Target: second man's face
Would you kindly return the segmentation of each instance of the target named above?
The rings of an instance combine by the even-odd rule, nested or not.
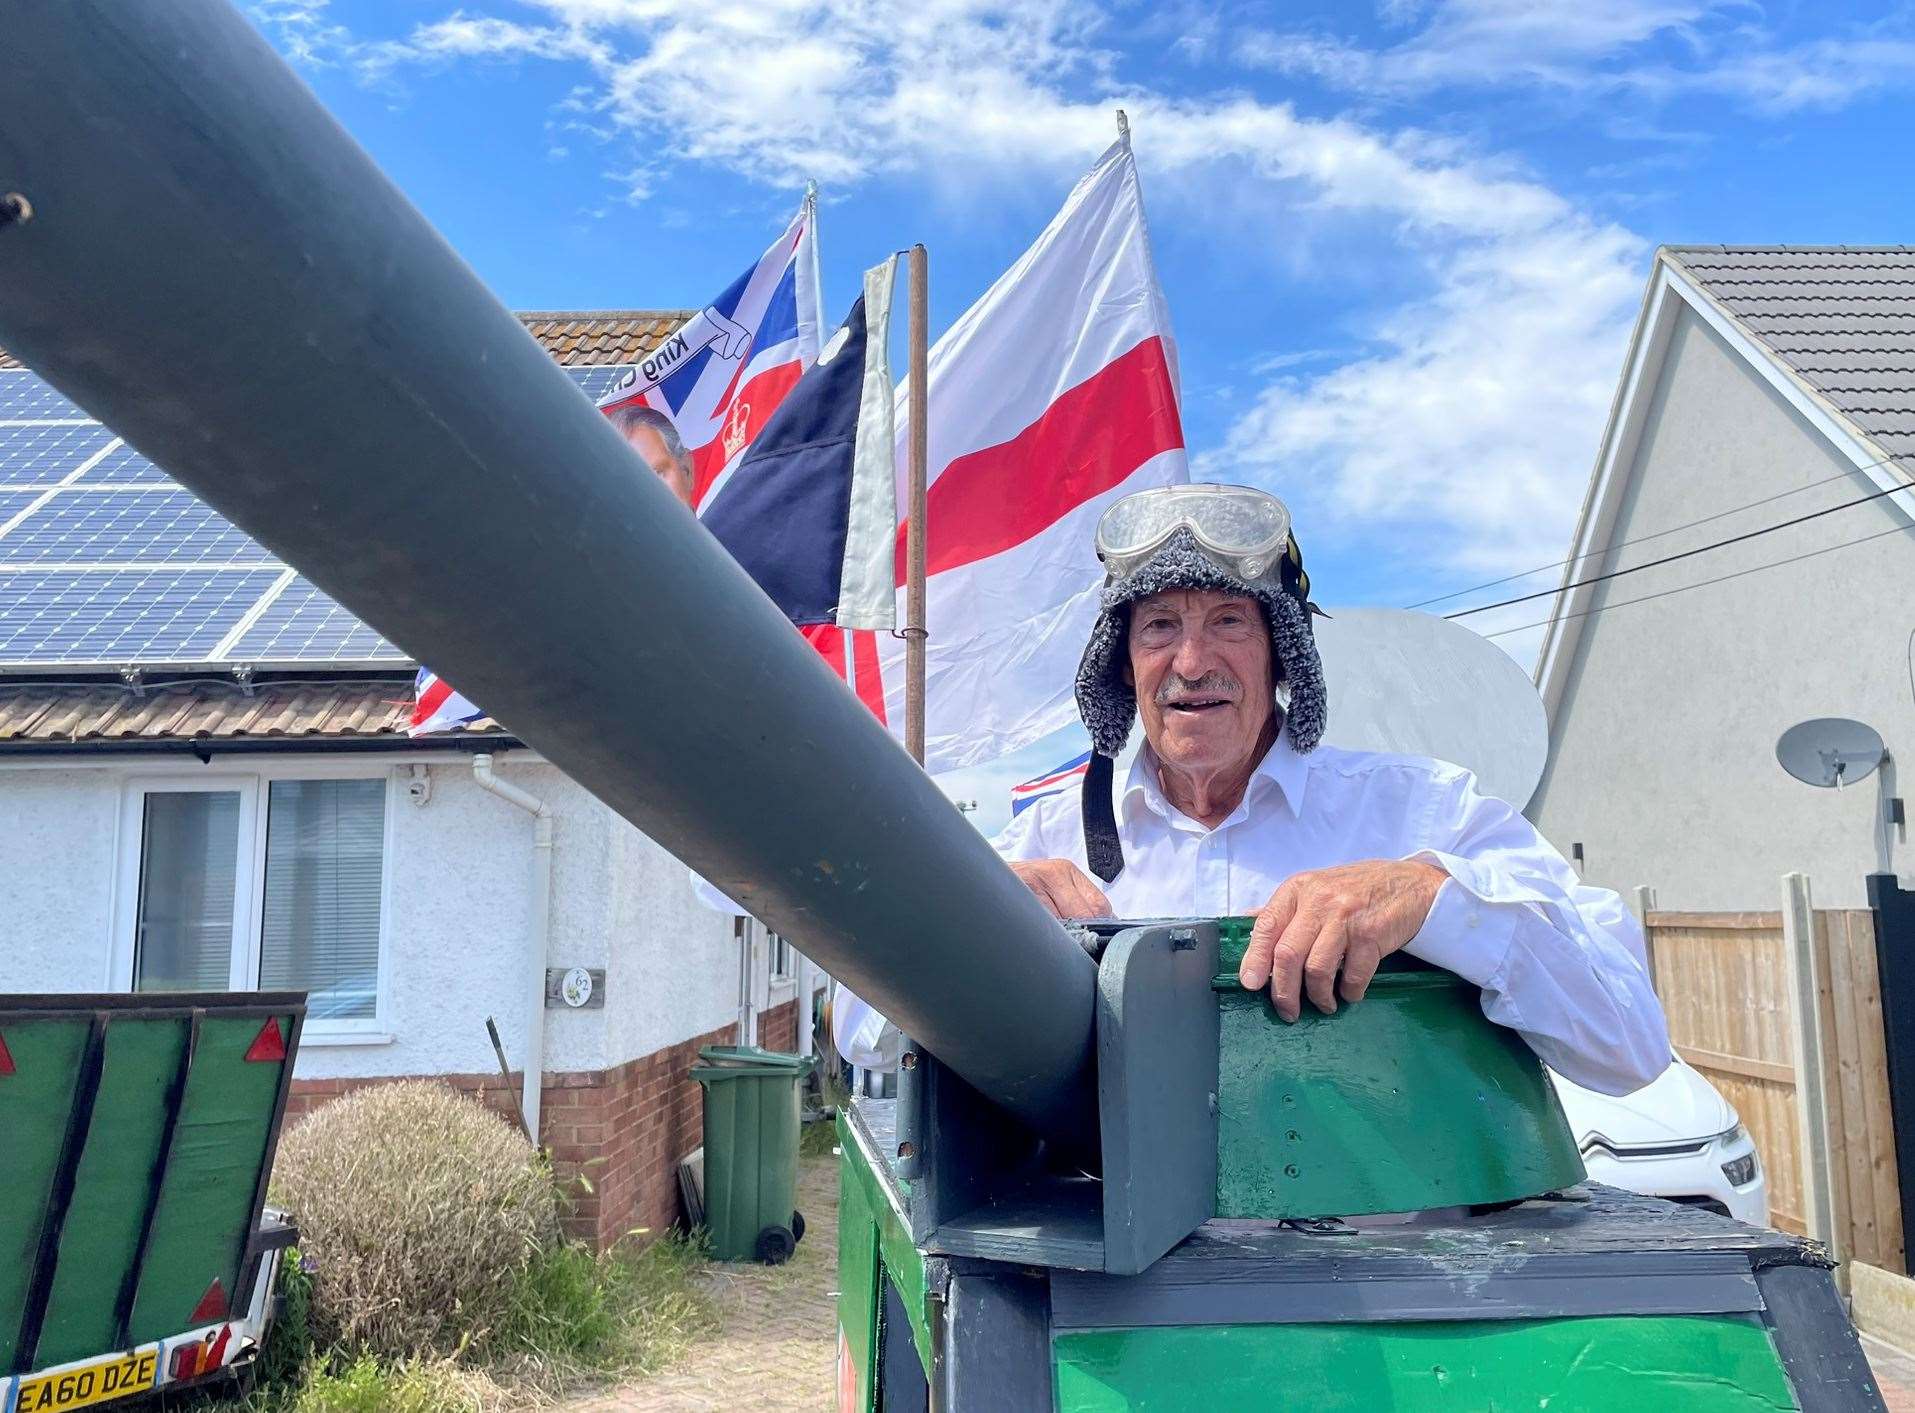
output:
[[[640,424],[625,430],[624,435],[628,443],[660,478],[678,499],[690,509],[692,503],[693,485],[691,469],[681,458],[675,457],[657,430],[649,426]]]

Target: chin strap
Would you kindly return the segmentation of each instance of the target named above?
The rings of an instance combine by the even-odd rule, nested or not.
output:
[[[1087,859],[1091,873],[1108,885],[1124,870],[1124,860],[1115,818],[1113,793],[1114,761],[1112,757],[1094,751],[1089,762],[1082,787],[1081,811]]]

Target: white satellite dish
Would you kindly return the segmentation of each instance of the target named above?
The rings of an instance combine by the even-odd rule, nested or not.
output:
[[[1465,627],[1426,613],[1388,608],[1331,608],[1313,624],[1325,668],[1329,699],[1326,743],[1343,748],[1431,757],[1465,767],[1476,775],[1480,790],[1522,809],[1538,786],[1548,755],[1548,723],[1541,699],[1526,672],[1498,646]]]
[[[1864,780],[1880,766],[1886,753],[1883,738],[1872,728],[1858,721],[1841,718],[1819,718],[1803,721],[1787,729],[1777,741],[1776,756],[1782,767],[1796,779],[1816,787],[1837,788]]]

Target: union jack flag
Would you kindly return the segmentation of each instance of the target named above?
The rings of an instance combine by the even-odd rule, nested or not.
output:
[[[1040,799],[1062,792],[1085,775],[1092,753],[1087,751],[1039,776],[1011,787],[1012,815],[1017,815]]]
[[[451,685],[428,669],[420,667],[415,680],[415,699],[408,727],[408,735],[414,736],[452,729],[483,717],[486,713],[454,690]]]

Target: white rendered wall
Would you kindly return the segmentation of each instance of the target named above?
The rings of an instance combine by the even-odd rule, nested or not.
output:
[[[108,940],[120,793],[117,779],[99,770],[0,771],[0,992],[120,990],[109,978]]]
[[[1915,790],[1915,695],[1908,651],[1915,620],[1915,531],[1906,530],[1779,568],[1598,614],[1587,622],[1552,728],[1552,762],[1527,813],[1566,856],[1581,841],[1589,881],[1620,890],[1651,884],[1661,908],[1681,910],[1774,910],[1783,872],[1806,871],[1818,906],[1862,907],[1865,874],[1891,865],[1908,884],[1915,856],[1901,839],[1884,860],[1877,846],[1878,779],[1838,793],[1797,783],[1775,763],[1774,744],[1784,728],[1812,716],[1849,716],[1874,726],[1906,761],[1900,789]],[[1679,314],[1613,539],[1622,542],[1838,475],[1849,465],[1711,329],[1686,308]],[[1596,608],[1909,525],[1902,513],[1879,500],[1678,564],[1623,577],[1599,587]],[[1583,573],[1636,564],[1869,494],[1875,485],[1851,471],[1841,479],[1692,530],[1621,549],[1613,561],[1587,561]]]
[[[312,1026],[296,1070],[302,1078],[493,1072],[497,1066],[483,1023],[495,1017],[512,1066],[523,1064],[533,967],[528,936],[533,864],[533,817],[476,785],[465,754],[432,756],[430,801],[414,806],[399,786],[409,767],[392,767],[381,1036],[378,1042],[331,1043]],[[546,1070],[599,1070],[715,1029],[735,1016],[738,970],[729,921],[696,905],[683,867],[560,772],[519,752],[498,757],[497,774],[546,801],[556,815],[549,965],[608,968],[607,1002],[603,1010],[546,1009]],[[119,760],[69,769],[17,768],[0,761],[0,991],[124,990],[130,978],[113,975],[117,838],[128,783],[143,774],[249,774],[267,758],[217,757],[211,766],[170,757]],[[387,771],[381,758],[333,753],[321,757],[271,758],[271,767],[296,773],[354,762]]]

